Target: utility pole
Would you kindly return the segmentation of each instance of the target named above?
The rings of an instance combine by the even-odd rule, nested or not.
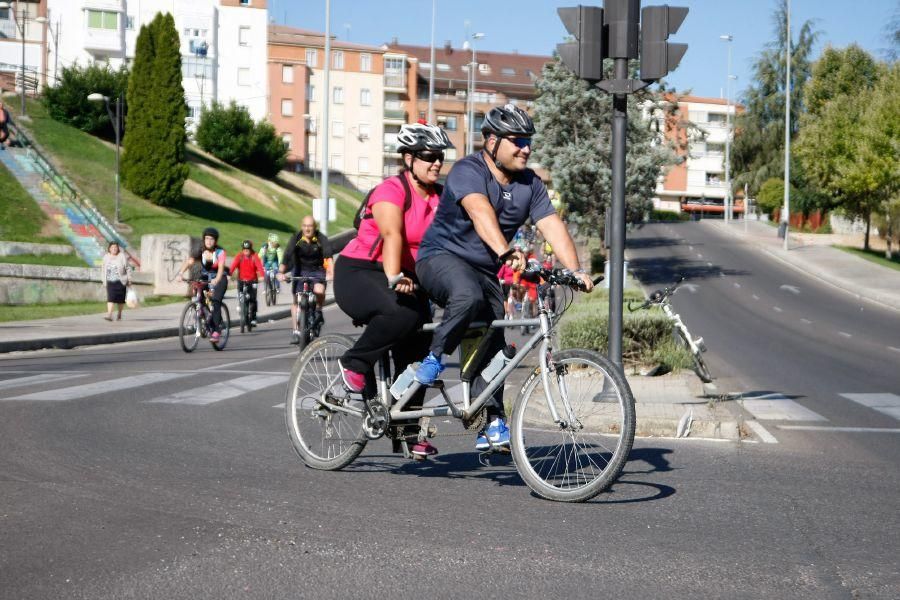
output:
[[[324,47],[325,57],[323,103],[323,117],[322,128],[323,132],[321,170],[321,185],[320,189],[322,212],[322,217],[319,224],[319,231],[327,236],[329,212],[329,192],[328,185],[329,177],[328,146],[330,90],[331,39],[330,28],[330,0],[326,0],[325,49]]]
[[[435,64],[435,40],[436,6],[436,0],[432,0],[432,20],[431,37],[430,58],[428,108],[428,124],[435,124],[434,102]]]
[[[790,15],[791,11],[790,0],[787,0],[786,57],[785,98],[785,150],[784,161],[785,165],[784,174],[784,207],[782,219],[784,226],[784,250],[789,250],[790,206],[790,121],[791,99],[791,36]]]
[[[734,200],[731,187],[730,166],[730,155],[732,131],[731,130],[731,77],[732,43],[733,35],[721,35],[720,39],[728,43],[727,50],[727,72],[726,95],[726,133],[725,156],[725,178],[726,186],[725,209],[725,222],[728,223],[733,220],[733,204]]]

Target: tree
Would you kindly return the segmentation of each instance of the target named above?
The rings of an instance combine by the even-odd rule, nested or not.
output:
[[[127,99],[129,107],[122,165],[123,182],[132,192],[159,205],[173,204],[181,198],[181,191],[188,174],[184,153],[186,134],[184,127],[187,111],[182,84],[181,60],[179,51],[180,43],[172,15],[159,13],[150,24],[142,26],[137,42],[132,74],[129,80]]]
[[[783,178],[770,178],[763,183],[757,195],[757,204],[759,208],[771,217],[774,217],[774,211],[783,206],[784,186],[784,182]],[[794,191],[792,188],[791,192],[793,196]]]
[[[774,38],[758,56],[753,67],[754,83],[745,91],[743,101],[745,112],[736,118],[735,127],[736,135],[732,150],[732,166],[736,175],[732,181],[736,190],[748,185],[751,197],[757,194],[763,182],[771,178],[784,176],[784,126],[785,98],[787,7],[786,0],[779,0],[773,16]],[[791,53],[791,138],[795,137],[799,128],[799,116],[804,110],[804,85],[810,75],[810,55],[820,32],[814,30],[812,21],[805,21],[800,27],[798,35],[792,36]],[[792,187],[804,188],[799,172],[792,172]]]
[[[535,159],[553,174],[553,188],[560,193],[572,221],[591,231],[602,230],[606,208],[611,202],[612,174],[610,165],[612,97],[581,80],[561,64],[558,57],[544,67],[541,79],[537,81],[538,95],[533,109],[537,132],[535,138]],[[665,104],[650,94],[628,96],[628,115],[626,169],[626,188],[627,218],[632,221],[639,219],[649,207],[662,168],[678,161],[670,146],[658,143],[659,137],[642,114],[642,106],[652,113],[656,110],[671,111],[671,104]]]
[[[264,120],[254,123],[247,108],[232,101],[227,108],[214,101],[211,107],[203,110],[195,137],[198,145],[218,158],[228,163],[251,171],[264,177],[274,177],[285,165],[287,154],[287,148],[273,126]]]
[[[62,69],[62,74],[56,85],[45,89],[42,100],[49,114],[53,119],[73,126],[83,131],[111,140],[115,137],[113,125],[105,106],[101,103],[89,101],[86,97],[92,93],[99,93],[113,99],[124,95],[128,84],[128,70],[124,67],[114,71],[107,65],[92,63],[84,68],[76,64]]]
[[[872,56],[855,43],[843,49],[838,49],[828,46],[818,60],[813,64],[810,77],[803,91],[805,98],[807,113],[801,116],[801,131],[805,119],[814,118],[821,114],[825,104],[830,100],[840,95],[854,95],[871,88],[878,79],[878,65]]]

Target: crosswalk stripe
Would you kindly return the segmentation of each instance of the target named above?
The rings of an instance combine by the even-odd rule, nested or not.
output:
[[[276,385],[283,384],[289,379],[289,375],[262,375],[254,374],[201,387],[183,390],[173,394],[152,399],[146,402],[150,403],[206,405],[221,401]]]
[[[4,380],[0,381],[0,390],[29,385],[33,384],[38,385],[48,383],[58,382],[69,379],[84,377],[87,374],[65,373],[42,373],[40,374]]]
[[[69,387],[12,397],[4,400],[68,401],[91,396],[140,387],[181,378],[188,377],[189,373],[173,373],[149,372],[122,378]]]
[[[867,407],[900,420],[900,396],[892,393],[842,393],[840,396]]]
[[[754,397],[745,397],[740,401],[744,409],[754,415],[757,419],[764,420],[807,421],[828,421],[825,417],[780,394],[773,393]]]

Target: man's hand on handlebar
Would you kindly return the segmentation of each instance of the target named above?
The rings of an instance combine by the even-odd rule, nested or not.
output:
[[[574,274],[581,282],[583,286],[583,292],[590,293],[594,287],[595,283],[587,272],[575,272]]]

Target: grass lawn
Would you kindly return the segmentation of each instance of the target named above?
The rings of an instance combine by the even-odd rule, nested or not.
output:
[[[49,223],[49,219],[39,206],[31,197],[4,165],[0,164],[0,215],[0,241],[16,241],[42,243],[70,244],[62,235],[41,236],[42,231]]]
[[[888,260],[885,256],[884,252],[872,250],[867,251],[860,248],[845,246],[835,246],[836,248],[855,255],[867,260],[895,270],[900,270],[900,254],[895,253],[892,259]]]
[[[215,225],[221,233],[220,243],[230,252],[237,248],[243,239],[251,239],[260,244],[269,232],[279,232],[285,237],[296,231],[303,216],[310,213],[310,197],[284,187],[279,191],[272,188],[266,181],[235,168],[209,159],[189,147],[188,156],[193,163],[201,162],[264,193],[276,205],[273,209],[249,197],[225,179],[191,165],[190,178],[199,184],[229,199],[239,206],[239,211],[208,200],[184,195],[174,206],[160,207],[138,197],[123,187],[121,193],[120,219],[133,229],[127,236],[133,244],[139,244],[141,235],[155,233],[171,233],[198,236],[206,226]],[[59,169],[77,185],[109,219],[114,213],[115,183],[115,151],[110,145],[73,127],[54,121],[39,101],[29,101],[30,122],[26,124],[38,144],[51,154]],[[357,203],[346,199],[338,203],[338,222],[331,224],[331,231],[335,232],[350,228]],[[353,197],[342,193],[343,198]]]
[[[49,304],[0,306],[0,322],[18,321],[82,315],[101,314],[106,312],[106,302],[80,302]],[[184,302],[184,296],[148,296],[141,299],[141,306],[154,306],[175,303]]]
[[[0,263],[21,264],[27,264],[53,266],[88,267],[87,263],[76,254],[62,255],[50,254],[44,255],[15,255],[0,257]]]

